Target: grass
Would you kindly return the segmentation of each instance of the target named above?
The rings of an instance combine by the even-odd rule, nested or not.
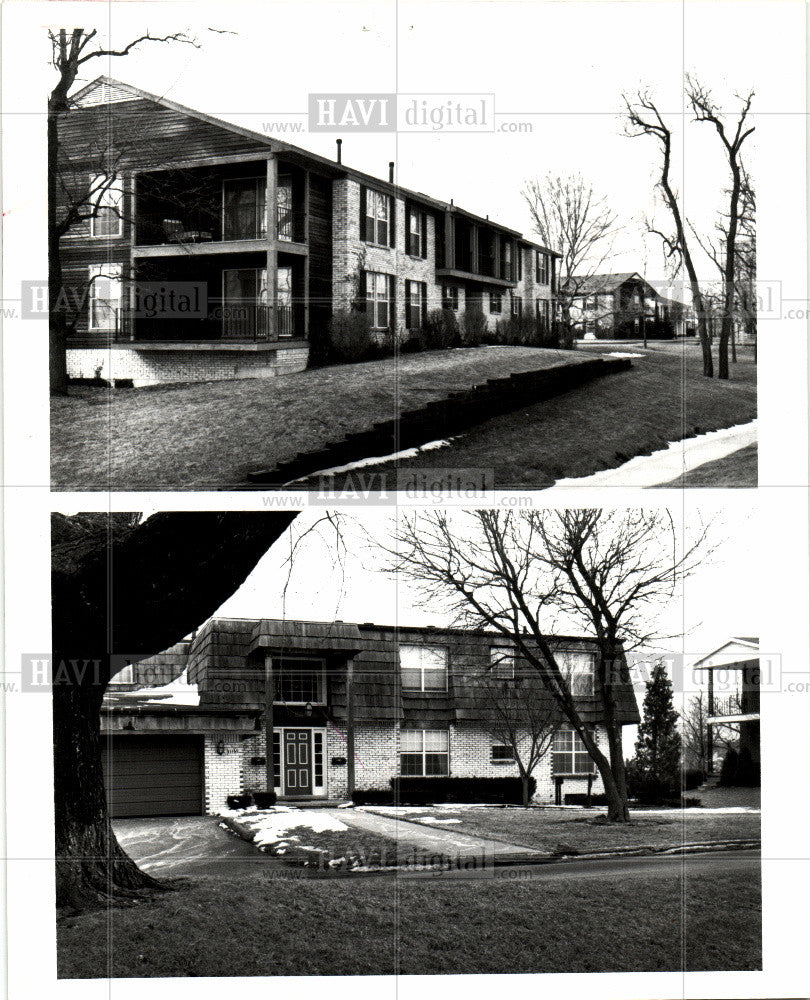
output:
[[[424,823],[446,830],[505,842],[540,851],[555,852],[563,845],[581,853],[621,846],[644,846],[665,847],[688,843],[699,843],[729,840],[757,840],[760,836],[760,815],[756,813],[733,813],[705,815],[690,812],[677,814],[669,811],[658,814],[635,815],[630,824],[606,825],[592,822],[598,813],[594,810],[580,812],[567,809],[479,808],[454,810],[452,806],[433,806],[420,811],[403,814],[401,819],[418,820],[420,815],[445,819],[455,818],[461,822],[451,825]],[[396,815],[395,809],[386,815]]]
[[[709,879],[673,869],[658,875],[630,874],[607,881],[602,877],[516,882],[494,878],[465,882],[441,879],[413,882],[390,877],[321,879],[256,874],[238,879],[200,878],[177,892],[161,894],[147,902],[72,917],[57,924],[59,978],[193,976],[348,975],[720,970],[761,968],[761,903],[759,879],[748,871],[718,871]]]
[[[248,470],[271,467],[304,451],[312,451],[351,432],[370,429],[373,424],[493,378],[520,371],[551,367],[582,359],[572,352],[520,347],[495,347],[423,353],[358,364],[335,366],[272,379],[252,379],[135,389],[71,388],[69,397],[52,400],[51,425],[52,486],[57,489],[223,489],[244,484]]]
[[[756,445],[750,445],[718,460],[701,465],[665,485],[672,487],[710,487],[741,488],[755,486],[758,478],[758,457]]]
[[[364,467],[361,471],[367,483],[384,472],[404,486],[412,479],[418,482],[428,469],[432,479],[439,479],[443,469],[491,470],[498,489],[534,489],[550,487],[559,479],[581,477],[619,466],[636,456],[651,454],[669,443],[714,430],[751,422],[757,415],[756,367],[750,355],[740,352],[740,359],[732,368],[732,380],[724,381],[702,377],[698,345],[678,342],[657,344],[646,350],[632,345],[583,345],[579,353],[584,357],[614,351],[645,355],[634,359],[632,370],[614,374],[550,400],[483,422],[441,450],[426,452],[406,461]],[[756,462],[748,461],[743,470],[741,462],[735,485],[757,487]],[[710,469],[705,480],[691,485],[718,486]],[[347,475],[335,478],[335,490],[346,488]],[[727,476],[727,470],[719,469],[718,478]]]

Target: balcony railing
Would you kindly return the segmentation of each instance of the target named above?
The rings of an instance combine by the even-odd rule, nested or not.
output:
[[[91,333],[103,332],[113,341],[142,343],[149,342],[258,342],[293,338],[296,334],[296,325],[293,305],[287,304],[270,305],[253,302],[227,302],[220,299],[209,299],[207,315],[194,318],[161,316],[155,317],[141,317],[123,314],[120,309],[109,309],[104,329],[96,328]],[[272,336],[272,314],[275,309],[275,336]]]

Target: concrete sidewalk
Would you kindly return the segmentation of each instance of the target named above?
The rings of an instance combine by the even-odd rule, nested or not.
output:
[[[508,857],[515,860],[523,858],[545,857],[547,853],[500,841],[468,835],[451,829],[440,829],[398,817],[394,818],[365,811],[361,808],[335,810],[335,816],[349,826],[385,837],[402,844],[409,845],[421,852],[449,855],[454,857],[462,854],[491,857]]]

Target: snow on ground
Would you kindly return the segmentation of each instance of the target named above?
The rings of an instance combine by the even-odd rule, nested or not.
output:
[[[426,816],[421,816],[417,817],[418,821],[423,823],[444,824],[457,824],[463,822],[459,819],[455,818],[444,818],[440,819],[433,816],[428,815]]]
[[[625,359],[634,359],[643,358],[646,356],[641,353],[624,352],[614,351],[615,352],[610,352],[605,355],[607,357]]]
[[[288,486],[303,482],[315,475],[328,475],[344,473],[370,466],[391,462],[415,458],[422,452],[435,450],[449,446],[456,438],[436,440],[417,447],[402,450],[388,455],[371,457],[312,473],[286,484]]]
[[[323,810],[291,809],[275,807],[267,810],[258,810],[252,807],[245,810],[224,811],[220,814],[234,818],[253,834],[252,838],[257,847],[274,846],[283,850],[290,846],[291,841],[300,839],[291,831],[304,830],[311,832],[339,832],[349,830],[345,823]]]
[[[557,480],[553,487],[586,487],[605,486],[650,487],[671,482],[683,474],[709,462],[716,461],[757,442],[757,420],[749,423],[706,433],[695,437],[669,443],[666,448],[645,456],[638,456],[616,468],[602,471],[586,477]]]

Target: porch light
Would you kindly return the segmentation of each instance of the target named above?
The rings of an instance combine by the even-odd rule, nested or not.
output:
[[[216,744],[216,753],[220,756],[224,755],[225,751],[225,746],[224,742],[221,738]]]
[[[313,706],[311,702],[308,702],[305,707],[305,713],[307,717],[311,717],[313,714]]]

